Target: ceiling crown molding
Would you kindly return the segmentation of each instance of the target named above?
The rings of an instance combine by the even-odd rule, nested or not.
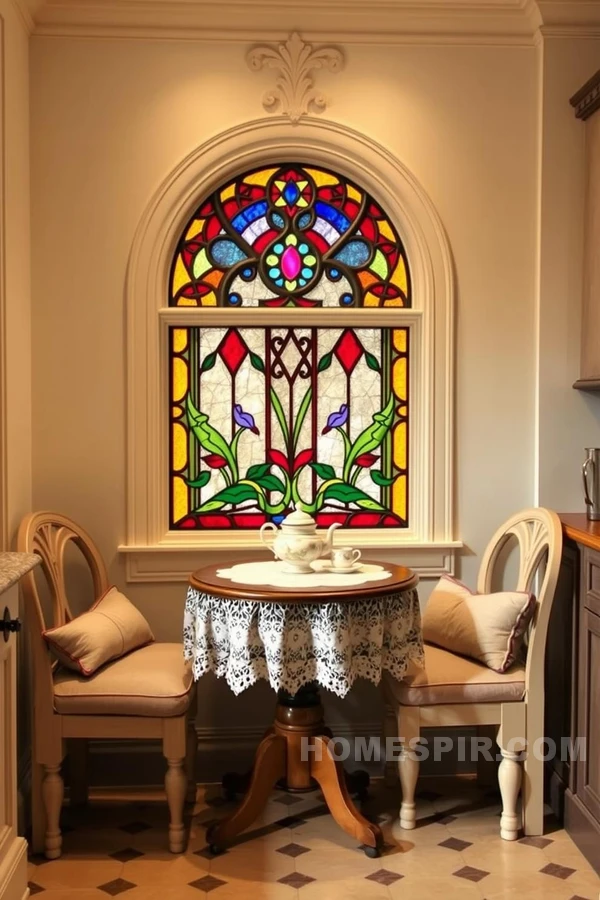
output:
[[[541,32],[546,35],[563,36],[586,36],[593,37],[600,36],[600,0],[537,0],[542,22]]]
[[[253,71],[259,71],[264,68],[279,70],[275,88],[267,91],[263,96],[263,106],[268,111],[288,116],[293,124],[297,124],[300,118],[313,110],[320,113],[326,109],[327,103],[325,96],[315,88],[312,73],[314,69],[326,69],[335,73],[340,72],[344,65],[344,58],[341,51],[333,47],[323,46],[313,49],[312,45],[305,43],[297,32],[293,32],[285,42],[277,45],[260,45],[252,48],[247,55],[248,66]]]
[[[330,0],[325,4],[320,0],[222,0],[75,0],[46,0],[36,15],[36,33],[43,35],[84,35],[238,42],[281,40],[282,35],[298,30],[301,23],[310,23],[310,28],[302,28],[305,39],[317,42],[374,44],[428,42],[436,43],[531,44],[541,21],[535,0]]]

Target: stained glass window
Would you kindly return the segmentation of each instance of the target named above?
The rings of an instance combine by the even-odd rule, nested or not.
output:
[[[171,273],[169,305],[202,308],[168,329],[170,377],[170,529],[175,530],[257,529],[266,521],[280,522],[299,500],[323,527],[336,521],[350,528],[407,528],[409,524],[409,368],[410,326],[401,324],[400,309],[411,306],[410,276],[403,245],[387,214],[364,190],[332,172],[308,166],[287,164],[253,171],[233,180],[199,205],[177,247]],[[354,315],[353,327],[322,309],[364,308]],[[262,307],[273,312],[254,325],[251,311],[235,316],[238,307]],[[297,307],[293,328],[280,307]],[[396,307],[394,319],[377,309]]]
[[[346,179],[324,169],[290,164],[255,170],[233,180],[200,205],[185,229],[176,253],[172,269],[169,302],[171,306],[235,307],[410,307],[410,278],[403,245],[389,218],[370,195]]]
[[[175,327],[170,330],[172,369],[172,470],[171,527],[177,529],[257,528],[267,520],[278,522],[299,499],[323,526],[336,521],[351,527],[407,527],[408,371],[408,328],[293,328]]]

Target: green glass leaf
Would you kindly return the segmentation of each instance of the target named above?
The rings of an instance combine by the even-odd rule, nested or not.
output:
[[[356,502],[359,507],[375,511],[385,511],[386,508],[372,498],[370,498],[363,500],[357,500]]]
[[[193,512],[197,514],[200,513],[205,513],[223,508],[226,504],[221,501],[216,501],[211,499],[195,510]]]
[[[287,446],[289,438],[289,430],[285,414],[279,398],[274,388],[271,386],[270,393],[270,399],[281,429],[284,440]]]
[[[257,489],[251,485],[239,483],[228,487],[213,496],[213,498],[200,506],[195,512],[200,513],[219,508],[229,503],[233,505],[249,500],[256,500],[258,496]],[[218,506],[212,505],[216,503],[220,504]]]
[[[331,366],[333,353],[330,352],[321,357],[318,363],[317,369],[319,373],[326,370]]]
[[[207,355],[202,363],[200,368],[200,372],[204,372],[209,370],[213,368],[216,362],[217,355],[216,351]]]
[[[250,466],[247,471],[245,477],[250,480],[257,480],[262,477],[268,474],[270,469],[270,463],[265,463],[263,464],[258,464]]]
[[[263,361],[260,356],[255,353],[250,353],[250,358],[251,364],[253,368],[261,372],[265,372],[265,366]]]
[[[334,469],[331,465],[315,462],[310,464],[313,469],[320,478],[326,481],[336,477],[336,473]]]
[[[395,481],[394,477],[389,478],[383,475],[383,473],[378,470],[371,470],[370,474],[372,479],[374,483],[380,486],[387,486],[391,485]]]
[[[309,386],[302,400],[294,423],[292,439],[292,444],[294,451],[295,451],[301,429],[312,399],[312,388]]]
[[[216,453],[224,457],[227,461],[231,469],[234,479],[238,478],[236,461],[228,443],[219,432],[210,425],[208,419],[209,417],[195,408],[190,396],[188,395],[186,403],[187,418],[191,429],[202,447],[212,453]]]
[[[345,483],[336,483],[328,486],[324,492],[324,499],[335,499],[347,504],[354,503],[364,508],[376,510],[384,510],[385,508],[363,491],[352,485]]]
[[[205,471],[200,473],[200,474],[196,480],[186,482],[189,487],[196,488],[201,488],[205,486],[210,480],[211,476],[209,472]]]
[[[268,490],[284,493],[285,491],[285,486],[280,478],[272,474],[268,474],[261,477],[255,477],[254,480],[258,485]]]
[[[373,354],[366,352],[365,355],[366,362],[368,367],[372,370],[378,372],[382,371],[378,360]]]
[[[352,445],[351,449],[347,456],[344,467],[344,475],[345,481],[349,479],[350,470],[356,458],[365,453],[370,452],[379,447],[389,430],[393,421],[394,403],[394,399],[391,395],[384,409],[372,416],[373,420],[372,424],[362,431]]]

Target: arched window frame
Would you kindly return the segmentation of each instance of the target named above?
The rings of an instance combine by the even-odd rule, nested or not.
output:
[[[258,550],[259,534],[245,532],[169,531],[168,366],[168,328],[175,325],[306,325],[311,314],[321,326],[340,327],[340,310],[183,308],[168,307],[168,287],[172,258],[183,227],[201,200],[237,174],[258,166],[300,161],[340,172],[369,192],[386,211],[402,237],[411,272],[413,289],[411,309],[343,310],[344,324],[380,327],[409,327],[411,348],[410,505],[410,520],[408,529],[352,529],[351,541],[354,546],[391,555],[428,577],[454,571],[454,551],[461,545],[453,533],[453,279],[451,257],[445,233],[431,202],[411,173],[385,149],[353,130],[321,119],[308,120],[293,128],[283,118],[246,123],[216,137],[193,152],[168,177],[152,199],[136,231],[129,264],[126,292],[127,316],[127,537],[120,550],[126,553],[128,581],[183,581],[198,562],[198,551],[210,550],[211,556]]]

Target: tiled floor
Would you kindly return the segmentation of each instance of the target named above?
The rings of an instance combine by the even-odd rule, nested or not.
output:
[[[381,859],[369,860],[327,815],[319,794],[291,795],[275,792],[261,822],[244,834],[237,844],[216,858],[206,848],[205,829],[208,822],[228,812],[233,805],[222,802],[218,788],[199,789],[198,801],[191,816],[189,847],[184,855],[172,856],[166,848],[166,809],[162,802],[119,803],[116,799],[97,802],[78,814],[65,809],[64,857],[57,861],[31,860],[29,879],[32,895],[42,894],[39,900],[100,900],[123,895],[124,900],[196,900],[209,893],[212,900],[355,900],[393,900],[399,898],[426,900],[493,900],[517,896],[523,900],[599,900],[600,880],[564,832],[553,827],[550,820],[545,838],[529,838],[510,843],[499,839],[498,796],[483,792],[470,782],[442,780],[445,784],[421,791],[419,828],[403,833],[394,821],[397,793],[376,782],[362,811],[381,823],[387,843]]]

